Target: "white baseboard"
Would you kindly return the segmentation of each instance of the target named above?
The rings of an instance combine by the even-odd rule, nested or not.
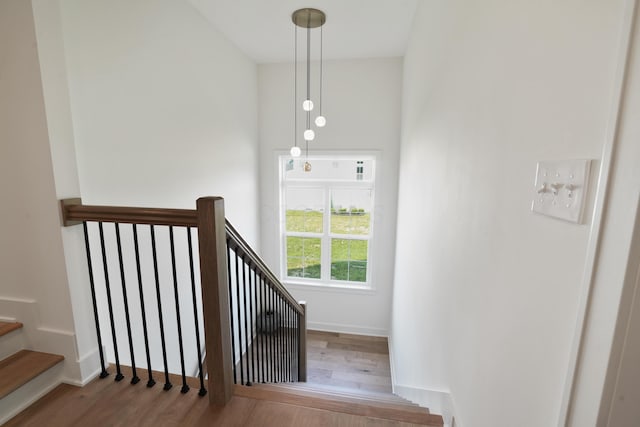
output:
[[[1,337],[0,338],[0,361],[19,351],[25,348],[25,343],[24,336],[21,329],[17,329]]]
[[[353,325],[338,324],[323,322],[315,322],[307,321],[307,330],[314,330],[330,332],[343,333],[371,336],[384,337],[388,336],[388,329],[364,327]]]

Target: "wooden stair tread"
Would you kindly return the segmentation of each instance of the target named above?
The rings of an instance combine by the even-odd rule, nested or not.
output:
[[[361,401],[373,402],[384,405],[401,406],[406,407],[410,410],[415,409],[428,412],[428,409],[422,407],[399,396],[389,393],[383,393],[357,389],[352,389],[321,384],[307,383],[281,383],[277,384],[270,384],[267,386],[277,388],[296,393],[303,392],[318,393],[323,395],[336,396],[348,399],[354,399]]]
[[[333,396],[327,393],[314,393],[310,391],[303,392],[297,388],[289,391],[284,390],[280,387],[267,384],[255,384],[251,386],[245,386],[235,385],[234,394],[238,396],[262,400],[267,400],[299,406],[368,417],[391,420],[429,426],[443,427],[443,418],[439,415],[430,414],[426,409],[402,404],[392,405],[387,402],[379,403],[353,397]]]
[[[0,337],[5,335],[15,330],[23,328],[23,324],[19,322],[0,322]]]
[[[28,382],[40,374],[64,360],[63,356],[27,350],[22,350],[8,357],[0,362],[0,399],[1,399]]]

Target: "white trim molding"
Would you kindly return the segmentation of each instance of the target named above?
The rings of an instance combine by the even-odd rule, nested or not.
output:
[[[320,331],[351,334],[380,337],[388,337],[388,330],[383,328],[363,327],[355,325],[340,324],[324,322],[317,322],[307,321],[307,329]]]
[[[605,137],[603,143],[600,171],[597,182],[594,206],[582,282],[582,286],[572,346],[569,356],[569,362],[557,425],[563,427],[567,425],[574,397],[577,371],[583,350],[585,327],[588,320],[588,312],[597,269],[603,223],[613,159],[617,143],[621,109],[623,104],[629,64],[631,41],[633,36],[635,12],[637,0],[626,0],[623,15],[621,19],[620,45],[618,51],[618,61],[613,88],[613,93]]]

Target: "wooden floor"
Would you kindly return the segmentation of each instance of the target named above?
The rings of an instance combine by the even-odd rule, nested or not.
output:
[[[388,346],[387,339],[382,337],[372,337],[328,332],[308,331],[307,336],[308,377],[307,382],[314,384],[320,384],[366,391],[388,393],[392,392]]]
[[[180,377],[172,376],[173,389],[163,392],[161,382],[149,389],[145,387],[145,380],[132,387],[128,382],[130,375],[125,371],[126,380],[115,382],[113,373],[105,379],[98,379],[83,388],[63,384],[7,423],[6,427],[19,426],[178,426],[260,426],[264,427],[307,426],[415,426],[410,423],[386,420],[251,398],[234,396],[229,404],[223,407],[209,406],[207,397],[199,397],[197,393],[199,385],[196,379],[189,379],[190,391],[184,395],[180,393]],[[309,382],[372,391],[390,391],[390,380],[388,354],[386,339],[308,331],[308,352]]]

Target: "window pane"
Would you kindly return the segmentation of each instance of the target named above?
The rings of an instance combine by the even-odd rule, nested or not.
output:
[[[340,280],[362,282],[366,282],[367,258],[368,241],[364,240],[340,239],[332,239],[331,246],[331,280]]]
[[[289,236],[286,240],[287,244],[287,276],[294,277],[299,277],[319,279],[321,272],[321,238],[315,238],[293,237]]]
[[[372,190],[368,189],[335,189],[331,191],[331,233],[341,234],[370,235],[372,198]]]
[[[324,190],[320,189],[300,188],[290,188],[286,190],[286,231],[322,233],[323,229]]]

